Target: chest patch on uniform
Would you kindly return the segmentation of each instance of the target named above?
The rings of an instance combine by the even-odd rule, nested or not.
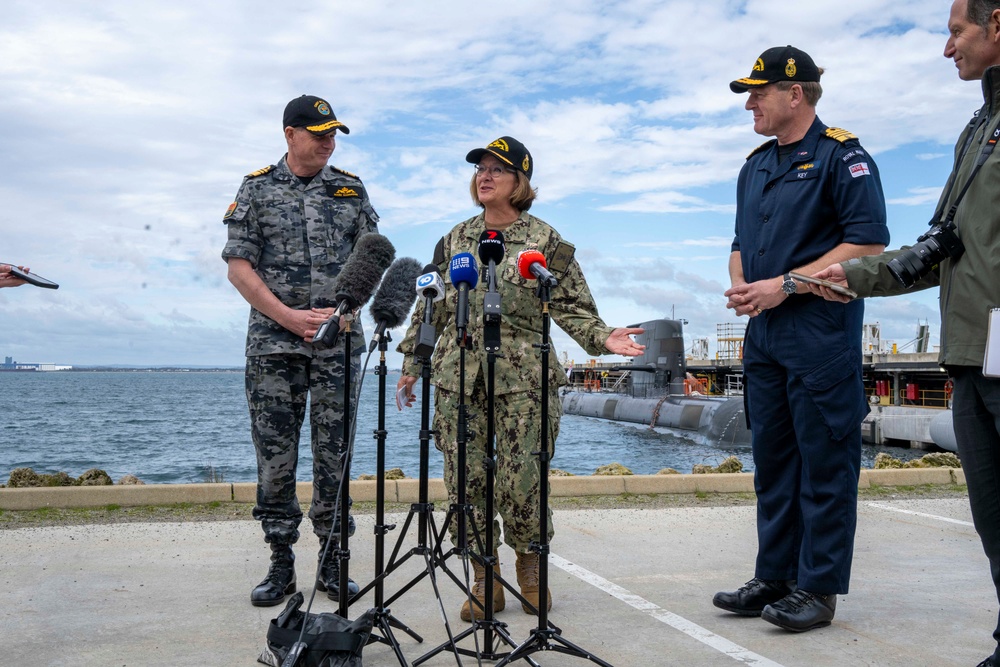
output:
[[[853,178],[871,175],[869,165],[865,162],[858,162],[860,163],[853,164],[848,167],[850,173]]]
[[[560,241],[548,262],[550,270],[563,276],[568,269],[573,259],[575,252],[575,246],[564,241]]]
[[[333,197],[359,197],[358,193],[354,189],[346,187],[342,187],[333,193]]]
[[[237,207],[237,202],[234,201],[227,209],[223,219],[227,219],[232,216]]]
[[[783,180],[787,182],[798,181],[816,178],[820,176],[820,168],[823,161],[813,161],[811,162],[806,162],[796,165],[786,175]]]

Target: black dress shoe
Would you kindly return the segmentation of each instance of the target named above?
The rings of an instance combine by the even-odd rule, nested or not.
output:
[[[761,615],[762,619],[789,631],[802,632],[830,625],[835,613],[837,594],[822,595],[799,589],[782,599],[765,607]]]
[[[717,607],[744,616],[760,616],[765,606],[782,599],[795,589],[789,582],[778,580],[765,580],[756,577],[734,592],[718,592],[713,598],[713,604]]]
[[[294,556],[290,545],[271,544],[272,553],[271,558],[271,564],[264,580],[251,591],[251,604],[255,606],[274,606],[280,604],[286,596],[296,591],[296,578],[294,570]]]

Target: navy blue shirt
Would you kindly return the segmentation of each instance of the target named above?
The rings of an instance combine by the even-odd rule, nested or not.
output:
[[[876,163],[853,136],[842,130],[828,128],[817,117],[791,157],[779,165],[777,141],[773,140],[754,151],[743,166],[738,179],[736,225],[732,251],[740,251],[744,278],[748,283],[773,278],[812,262],[841,243],[887,245],[889,241],[884,198]]]

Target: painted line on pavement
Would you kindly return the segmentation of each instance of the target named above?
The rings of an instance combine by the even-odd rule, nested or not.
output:
[[[778,663],[759,655],[720,636],[629,591],[580,566],[570,562],[554,554],[549,554],[549,562],[570,574],[624,602],[630,606],[660,621],[738,661],[756,667],[784,667]]]
[[[937,515],[898,508],[873,502],[864,503],[870,507],[884,510],[928,518],[965,526],[975,527],[972,522],[945,517]]]

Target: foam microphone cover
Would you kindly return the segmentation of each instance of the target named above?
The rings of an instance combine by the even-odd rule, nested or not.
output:
[[[479,276],[478,269],[475,259],[470,253],[463,252],[452,257],[449,267],[449,274],[452,284],[456,286],[463,282],[468,284],[470,290],[477,286]]]
[[[350,308],[356,308],[370,299],[383,275],[395,257],[395,249],[386,237],[375,233],[364,234],[358,241],[352,253],[345,262],[334,283],[334,290],[338,302],[347,302]]]
[[[479,241],[478,252],[480,260],[486,265],[491,261],[498,265],[503,259],[505,252],[505,240],[502,232],[495,230],[486,230],[480,236]]]
[[[375,322],[384,322],[387,329],[393,329],[401,325],[405,320],[417,297],[412,285],[421,274],[421,264],[416,259],[405,257],[394,261],[387,271],[375,295],[370,308],[370,314]]]
[[[537,277],[531,271],[532,264],[539,263],[543,269],[547,267],[546,260],[543,254],[536,250],[527,250],[520,252],[517,258],[517,267],[520,274],[524,279],[533,280]]]

